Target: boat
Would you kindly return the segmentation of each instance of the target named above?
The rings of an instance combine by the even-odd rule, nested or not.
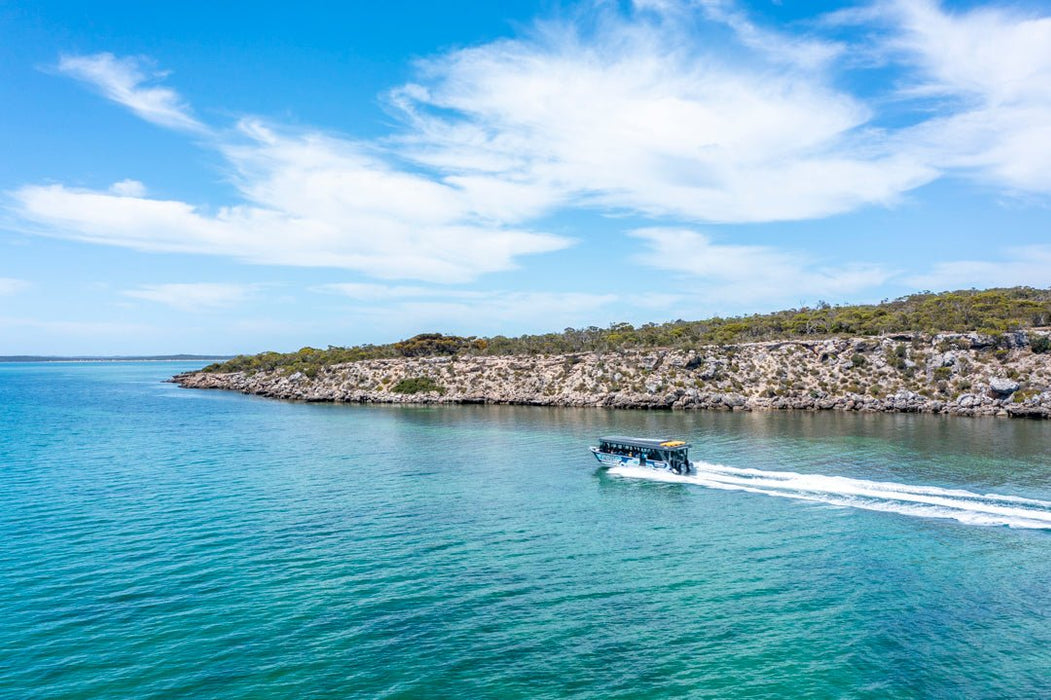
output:
[[[689,443],[675,439],[658,439],[617,436],[599,437],[599,445],[590,448],[598,461],[606,467],[627,466],[644,467],[667,470],[677,474],[685,474],[692,470],[688,455]]]

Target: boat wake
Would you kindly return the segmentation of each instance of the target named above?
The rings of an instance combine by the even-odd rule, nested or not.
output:
[[[736,468],[702,462],[692,462],[696,472],[685,475],[641,467],[615,467],[608,470],[611,475],[693,485],[726,490],[734,490],[863,509],[890,512],[919,517],[952,519],[973,525],[1039,529],[1051,529],[1051,501],[993,494],[980,494],[962,490],[873,481],[837,476]]]

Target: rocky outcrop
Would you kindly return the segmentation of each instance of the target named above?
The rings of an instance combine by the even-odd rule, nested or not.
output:
[[[1029,337],[1047,335],[1047,331],[1029,330],[995,338],[976,333],[785,341],[680,349],[654,349],[541,356],[472,356],[378,359],[316,368],[313,376],[281,369],[254,373],[185,373],[172,380],[186,388],[216,388],[290,400],[369,403],[483,403],[661,409],[770,410],[790,409],[942,413],[946,414],[1051,417],[1051,353],[1033,353]],[[408,394],[396,391],[404,379],[430,378],[443,390]]]
[[[1007,398],[1020,389],[1019,383],[1004,377],[994,377],[989,382],[990,396],[993,398]]]

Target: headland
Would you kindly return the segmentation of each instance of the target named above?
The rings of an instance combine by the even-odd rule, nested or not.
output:
[[[316,402],[407,404],[508,404],[639,409],[705,409],[742,411],[787,409],[1009,416],[1051,418],[1051,353],[1044,350],[1049,342],[1047,329],[1026,329],[995,335],[979,333],[903,333],[863,337],[773,341],[680,348],[620,349],[616,351],[504,356],[462,355],[365,359],[299,370],[289,366],[231,371],[203,371],[180,374],[172,380],[185,388],[230,390],[272,398]]]

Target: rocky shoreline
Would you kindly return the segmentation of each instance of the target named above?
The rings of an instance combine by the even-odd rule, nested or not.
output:
[[[220,373],[191,372],[178,375],[171,380],[184,388],[229,390],[272,398],[316,402],[407,404],[506,404],[647,409],[780,410],[786,409],[979,415],[1051,418],[1051,352],[1046,352],[1047,329],[1033,329],[994,336],[977,333],[901,334],[879,337],[796,340],[681,349],[656,349],[532,356],[451,356],[365,360],[310,369],[309,373],[281,368],[268,371]]]

